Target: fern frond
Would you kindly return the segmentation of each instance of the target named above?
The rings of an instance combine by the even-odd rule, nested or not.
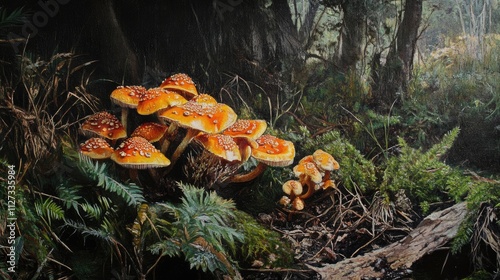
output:
[[[46,221],[49,226],[51,226],[53,220],[62,220],[64,219],[64,215],[65,213],[61,206],[54,202],[52,198],[47,198],[43,200],[35,202],[35,207],[36,213]]]
[[[127,184],[123,184],[113,178],[107,174],[107,167],[105,163],[101,163],[92,161],[92,159],[83,156],[79,156],[79,162],[78,167],[83,174],[93,181],[96,182],[97,186],[102,187],[104,190],[115,193],[124,199],[125,202],[130,206],[135,206],[145,201],[142,190],[140,187],[135,184],[131,183]]]

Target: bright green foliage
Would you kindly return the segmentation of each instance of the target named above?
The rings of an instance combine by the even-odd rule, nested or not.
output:
[[[322,149],[334,156],[334,158],[340,163],[340,169],[337,171],[341,181],[344,186],[349,189],[353,189],[357,187],[364,191],[374,190],[377,186],[376,177],[376,170],[374,164],[370,161],[363,157],[359,151],[336,131],[331,131],[315,138],[311,138],[310,132],[303,128],[300,138],[303,143],[300,144],[305,154],[311,154],[317,149]]]
[[[158,218],[154,221],[162,235],[163,240],[151,246],[150,250],[154,253],[170,256],[179,256],[183,255],[193,268],[214,273],[219,270],[233,276],[239,275],[234,265],[229,259],[230,253],[235,251],[236,241],[243,241],[244,236],[231,225],[235,218],[235,206],[232,201],[222,199],[213,192],[208,193],[203,190],[187,185],[180,185],[184,195],[181,200],[181,204],[177,205],[170,203],[161,203],[151,206],[157,213]]]
[[[451,146],[458,135],[460,129],[456,128],[443,137],[442,141],[424,153],[419,150],[411,148],[403,139],[399,138],[400,154],[397,156],[389,158],[386,169],[383,174],[383,180],[380,186],[380,190],[390,199],[390,196],[401,189],[405,190],[408,196],[421,206],[424,213],[427,212],[429,203],[443,201],[448,199],[447,190],[452,190],[469,182],[459,172],[441,161],[441,158]]]
[[[245,260],[252,261],[257,259],[262,260],[265,264],[273,266],[289,266],[292,262],[293,258],[291,249],[284,243],[280,240],[281,236],[277,232],[267,229],[260,224],[250,215],[238,210],[235,211],[236,217],[235,225],[238,230],[244,234],[244,242],[239,248],[239,252]]]

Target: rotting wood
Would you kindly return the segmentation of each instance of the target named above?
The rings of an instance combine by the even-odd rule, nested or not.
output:
[[[424,256],[437,250],[455,237],[460,225],[465,218],[467,213],[466,203],[462,202],[446,209],[432,213],[427,217],[413,230],[406,237],[399,241],[384,247],[357,257],[343,260],[337,263],[320,267],[316,267],[308,265],[308,267],[320,274],[323,279],[355,279],[378,278],[384,277],[384,270],[376,268],[374,264],[382,260],[386,262],[388,267],[392,270],[397,270],[409,268],[418,260]]]

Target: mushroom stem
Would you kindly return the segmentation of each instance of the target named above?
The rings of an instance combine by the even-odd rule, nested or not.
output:
[[[124,128],[124,129],[127,133],[128,135],[127,127],[128,113],[129,109],[127,108],[122,108],[121,111],[121,122]]]
[[[169,173],[176,162],[182,154],[187,147],[190,142],[199,132],[199,130],[193,129],[188,129],[182,141],[177,147],[170,159],[171,163],[169,167],[167,168],[166,173],[167,174]]]
[[[177,131],[178,126],[177,125],[175,122],[171,122],[162,140],[160,141],[161,145],[160,151],[165,154],[168,149],[171,142],[175,137],[175,135]]]
[[[316,192],[315,184],[311,180],[307,180],[304,185],[308,186],[307,187],[307,192],[299,196],[298,197],[302,198],[300,199],[305,199],[309,197]]]
[[[236,183],[247,182],[254,179],[265,171],[267,167],[267,165],[261,162],[259,162],[257,166],[251,172],[244,174],[238,174],[232,177],[229,181],[231,183]]]
[[[134,168],[130,168],[129,171],[129,176],[132,181],[133,182],[138,185],[140,186],[141,184],[139,180],[138,171],[138,170]]]

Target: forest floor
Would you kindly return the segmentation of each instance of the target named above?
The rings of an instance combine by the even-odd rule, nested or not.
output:
[[[291,244],[294,251],[294,256],[297,266],[291,269],[265,269],[258,266],[254,269],[244,269],[242,273],[245,279],[326,279],[318,273],[324,267],[346,260],[350,260],[374,251],[382,249],[403,239],[422,221],[423,217],[412,210],[408,201],[402,196],[396,204],[385,208],[382,200],[376,197],[369,201],[358,193],[345,190],[334,189],[323,192],[306,200],[307,206],[303,211],[294,211],[276,208],[272,213],[258,215],[259,220],[281,234],[284,240]],[[418,271],[414,273],[413,268],[402,266],[394,270],[384,257],[378,257],[368,264],[372,270],[381,272],[383,279],[443,279],[437,278],[418,277]],[[444,273],[449,273],[453,280],[457,276],[452,274],[464,273],[463,268],[460,272],[455,270],[436,272],[442,278]],[[428,270],[426,266],[435,267],[436,263],[417,262],[418,269]],[[448,258],[450,262],[457,258],[444,254],[440,259],[443,263],[438,266],[444,267]],[[451,203],[434,206],[436,211],[452,206]],[[436,245],[436,250],[442,249],[440,245]],[[376,279],[370,277],[355,279]],[[342,279],[334,277],[330,279]]]

